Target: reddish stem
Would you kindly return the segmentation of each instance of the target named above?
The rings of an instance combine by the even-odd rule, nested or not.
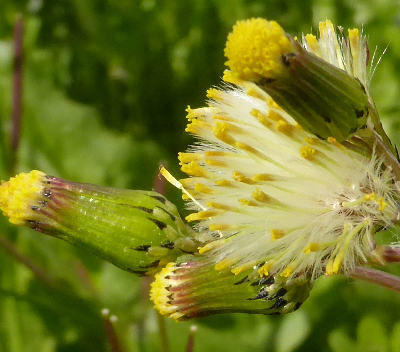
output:
[[[20,139],[22,104],[22,89],[23,67],[23,21],[21,16],[17,20],[14,26],[14,32],[13,36],[14,40],[14,61],[13,80],[12,103],[12,126],[11,139],[12,161],[13,173],[16,165],[17,152],[19,145]]]
[[[391,274],[381,271],[374,269],[362,267],[356,267],[353,272],[347,276],[357,279],[359,279],[379,285],[400,293],[400,278]]]
[[[384,246],[384,247],[382,255],[383,258],[386,262],[391,263],[400,262],[400,247]]]
[[[164,177],[158,172],[154,180],[153,187],[154,190],[159,193],[163,195],[165,194],[165,189],[166,181]],[[159,166],[159,171],[162,167],[166,167],[166,164],[161,163]]]
[[[194,348],[195,334],[197,330],[197,326],[196,325],[192,325],[189,332],[189,335],[186,347],[186,352],[193,352]]]
[[[103,319],[106,336],[110,347],[111,352],[121,352],[123,351],[119,342],[113,323],[109,317],[105,316]]]

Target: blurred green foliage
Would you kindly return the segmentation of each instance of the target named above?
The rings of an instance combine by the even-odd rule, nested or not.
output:
[[[223,50],[225,38],[235,20],[253,16],[260,16],[278,20],[292,35],[316,30],[318,21],[327,18],[344,27],[363,26],[369,38],[372,58],[376,46],[375,63],[388,45],[387,51],[377,69],[372,82],[372,91],[386,128],[395,142],[400,143],[400,90],[400,14],[398,0],[362,0],[355,2],[340,0],[175,0],[1,0],[0,6],[0,178],[5,179],[10,176],[11,85],[13,68],[12,29],[18,15],[23,15],[25,34],[23,124],[17,171],[24,171],[36,168],[71,180],[138,189],[151,189],[159,162],[167,162],[172,172],[179,175],[175,158],[177,152],[184,150],[191,140],[183,131],[185,126],[184,109],[189,104],[196,107],[204,104],[206,88],[219,84],[224,66]],[[109,351],[100,309],[106,307],[119,318],[114,326],[124,351],[160,351],[157,318],[146,295],[146,286],[143,280],[88,255],[60,241],[23,229],[14,229],[1,216],[0,235],[7,239],[57,283],[49,286],[0,248],[0,351],[20,352],[39,351]],[[298,312],[285,316],[222,315],[185,323],[166,322],[171,351],[184,351],[190,326],[193,322],[199,326],[194,351],[265,351],[400,352],[400,297],[386,289],[342,278],[322,278],[317,283],[310,298]],[[169,188],[169,197],[178,202],[179,193]],[[400,269],[394,266],[387,269],[400,275]]]

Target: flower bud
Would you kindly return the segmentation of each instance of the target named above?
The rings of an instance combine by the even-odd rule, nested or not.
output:
[[[365,127],[370,111],[374,107],[370,104],[365,85],[356,77],[302,47],[296,40],[284,33],[283,29],[275,22],[261,19],[252,19],[244,21],[238,21],[228,38],[225,50],[228,59],[227,64],[236,78],[254,82],[267,93],[306,130],[323,139],[333,137],[340,142],[346,140],[352,134],[358,130]],[[335,43],[327,43],[329,52],[336,56],[336,51],[340,49],[335,47]],[[357,74],[361,69],[358,61],[352,68],[352,73]],[[336,35],[329,21],[330,39]],[[353,33],[352,48],[356,45]]]
[[[183,223],[174,205],[158,192],[125,190],[71,182],[59,178],[48,176],[38,170],[27,173],[22,173],[0,185],[0,208],[13,224],[29,226],[35,230],[57,237],[84,248],[126,270],[140,274],[149,274],[155,272],[158,267],[167,263],[183,253],[191,252],[196,249],[195,243],[189,236],[191,230]]]
[[[312,286],[309,280],[304,276],[300,276],[288,280],[278,275],[270,275],[266,277],[260,277],[257,270],[251,269],[236,275],[228,271],[217,271],[211,258],[203,257],[187,256],[179,259],[179,262],[170,263],[158,273],[152,285],[150,294],[157,310],[162,314],[179,320],[219,313],[227,313],[238,312],[268,314],[279,314],[288,313],[298,309],[308,296]]]

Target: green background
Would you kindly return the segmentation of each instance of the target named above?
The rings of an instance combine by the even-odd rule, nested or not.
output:
[[[400,142],[400,9],[395,0],[356,1],[336,0],[95,0],[0,0],[0,179],[7,179],[12,171],[10,143],[13,58],[12,29],[18,14],[22,14],[25,28],[23,123],[16,171],[26,171],[34,168],[72,180],[135,189],[148,189],[152,187],[159,163],[164,161],[173,174],[180,176],[175,155],[192,141],[184,132],[186,106],[198,107],[204,105],[206,88],[220,84],[224,65],[223,49],[226,36],[236,20],[257,15],[277,20],[294,36],[316,30],[318,21],[329,18],[342,27],[363,26],[369,38],[371,56],[377,46],[376,61],[387,46],[387,51],[377,69],[372,82],[371,90],[388,132],[395,142]],[[57,281],[56,289],[39,279],[0,247],[0,351],[110,351],[100,310],[106,306],[118,319],[114,326],[123,351],[162,351],[157,316],[146,295],[146,286],[142,279],[120,270],[58,240],[43,236],[27,229],[14,229],[0,216],[0,236],[9,239],[24,256],[41,268],[45,275]],[[194,351],[321,351],[400,352],[400,296],[383,288],[338,277],[319,280],[308,301],[295,313],[285,316],[223,315],[181,323],[165,320],[171,351],[184,351],[191,324],[198,325]],[[184,213],[178,191],[168,186],[168,197],[178,203]],[[380,238],[398,240],[397,231],[389,231]],[[394,265],[386,269],[400,275],[400,269]]]

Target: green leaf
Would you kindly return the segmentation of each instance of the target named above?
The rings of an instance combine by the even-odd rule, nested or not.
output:
[[[392,352],[400,352],[400,322],[398,322],[394,325],[391,339],[391,348]]]
[[[310,324],[307,316],[305,312],[300,310],[298,312],[285,316],[279,329],[276,338],[276,352],[289,352],[294,350],[301,345],[304,340],[306,339],[310,332]]]
[[[355,344],[351,339],[346,333],[346,332],[340,329],[336,329],[331,332],[328,337],[328,343],[333,352],[354,352],[355,350]]]
[[[388,340],[387,335],[383,326],[381,322],[376,318],[371,316],[367,316],[362,319],[359,323],[357,328],[357,332],[358,350],[361,352],[382,352],[387,351],[387,344]]]

